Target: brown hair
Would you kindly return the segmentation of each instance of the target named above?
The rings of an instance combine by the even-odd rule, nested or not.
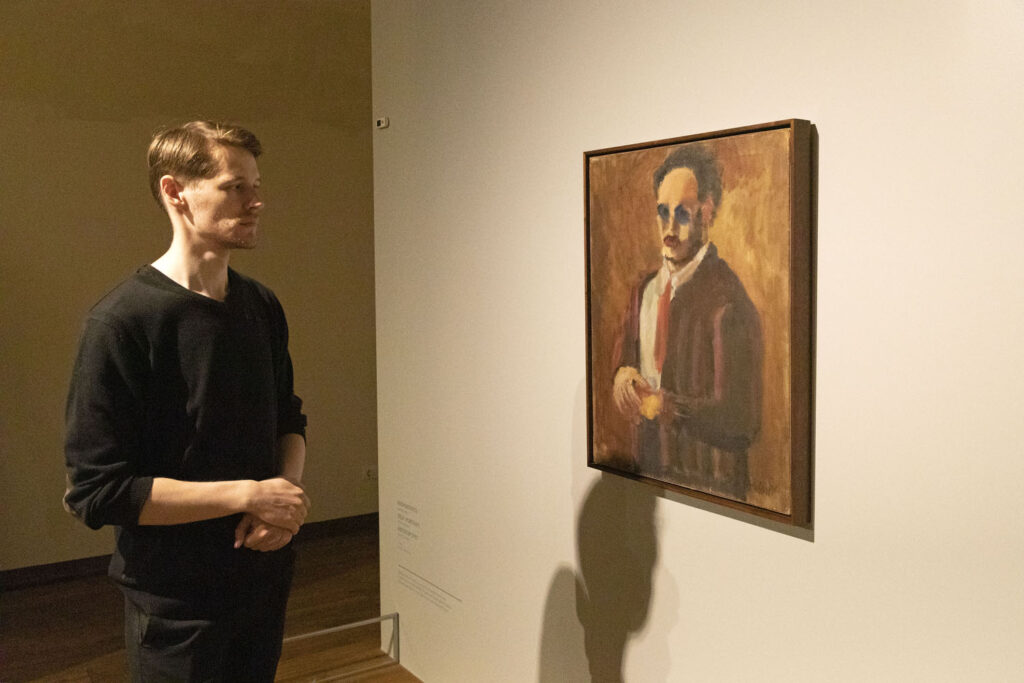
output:
[[[147,154],[150,188],[155,200],[164,209],[160,193],[160,178],[167,174],[184,181],[213,177],[218,169],[213,152],[217,145],[229,145],[241,148],[258,158],[262,152],[261,144],[253,133],[237,125],[201,120],[162,130],[153,136]]]
[[[710,196],[713,202],[713,211],[716,213],[721,201],[723,191],[720,167],[712,151],[706,145],[692,143],[681,145],[668,154],[661,166],[653,174],[653,187],[656,195],[663,180],[668,173],[678,168],[689,168],[694,174],[697,180],[698,188],[698,201],[703,202]]]

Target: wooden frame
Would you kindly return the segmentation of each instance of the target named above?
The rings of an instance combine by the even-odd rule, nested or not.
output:
[[[696,135],[584,152],[587,349],[588,466],[790,525],[811,526],[813,265],[812,260],[812,125],[805,120],[790,120]]]

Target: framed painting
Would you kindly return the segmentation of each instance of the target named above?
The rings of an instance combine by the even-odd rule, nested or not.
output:
[[[588,466],[796,526],[811,526],[812,288],[812,125],[805,120],[784,121],[584,153],[588,403]]]

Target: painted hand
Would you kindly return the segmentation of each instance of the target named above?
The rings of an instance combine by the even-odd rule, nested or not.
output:
[[[653,393],[652,389],[648,383],[634,367],[624,366],[618,369],[615,376],[613,386],[613,396],[616,406],[621,413],[635,421],[639,419],[643,397]]]

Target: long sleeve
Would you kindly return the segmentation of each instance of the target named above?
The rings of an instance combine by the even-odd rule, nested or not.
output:
[[[144,418],[142,403],[144,359],[132,341],[110,324],[94,318],[87,322],[79,347],[66,406],[65,460],[67,468],[68,488],[64,496],[65,507],[88,526],[97,529],[104,525],[128,526],[136,524],[142,507],[148,498],[152,485],[152,477],[138,475],[137,459],[140,451],[140,425]]]
[[[688,427],[691,435],[711,445],[730,451],[745,451],[751,445],[760,429],[761,401],[761,340],[760,327],[756,311],[737,302],[721,307],[712,318],[710,330],[713,374],[709,395],[695,399],[689,407]]]
[[[293,367],[288,347],[288,328],[284,311],[276,297],[270,295],[275,332],[274,349],[274,367],[275,389],[277,400],[277,436],[293,433],[304,437],[307,420],[306,416],[302,411],[302,401],[294,392],[294,380]]]

